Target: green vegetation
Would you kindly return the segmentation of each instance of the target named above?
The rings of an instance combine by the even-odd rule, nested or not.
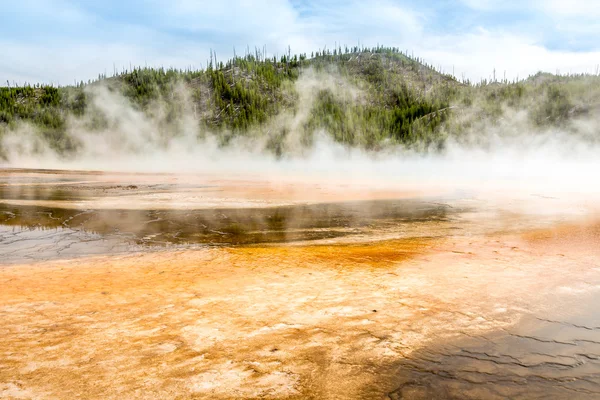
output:
[[[557,76],[541,73],[518,82],[460,82],[396,48],[378,47],[370,49],[340,47],[307,54],[266,57],[261,50],[220,63],[212,53],[207,68],[202,70],[185,70],[156,68],[137,68],[108,77],[100,75],[96,81],[65,87],[42,86],[0,87],[0,135],[28,123],[57,152],[67,154],[77,149],[78,143],[70,128],[78,121],[77,127],[93,131],[103,131],[115,124],[99,104],[103,100],[97,89],[102,88],[127,100],[127,106],[149,118],[166,138],[182,132],[184,117],[191,116],[199,136],[209,132],[219,135],[223,144],[240,135],[265,135],[267,148],[280,156],[286,151],[284,141],[292,132],[302,137],[302,143],[309,144],[315,132],[324,131],[336,141],[351,146],[378,149],[390,144],[399,144],[421,150],[441,149],[449,137],[459,138],[484,126],[502,125],[513,114],[526,110],[529,127],[533,132],[551,128],[574,129],[572,123],[577,117],[591,115],[600,103],[600,78],[593,76]],[[306,107],[310,108],[299,124],[281,124],[282,114],[292,121]],[[300,77],[308,73],[315,81],[306,88]]]

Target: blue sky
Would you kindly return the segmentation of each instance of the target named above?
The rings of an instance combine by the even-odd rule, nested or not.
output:
[[[0,81],[71,83],[76,80],[86,80],[106,71],[136,65],[199,67],[205,64],[211,47],[223,59],[232,56],[234,46],[240,54],[246,46],[266,46],[269,53],[284,53],[289,45],[293,52],[308,52],[338,43],[353,45],[359,42],[372,47],[378,43],[406,49],[449,72],[476,80],[491,76],[494,70],[509,77],[523,77],[541,70],[552,72],[593,72],[600,63],[600,0],[503,0],[439,0],[427,1],[384,0],[364,1],[268,0],[260,1],[238,0],[223,1],[181,0],[108,0],[100,1],[66,0],[22,0],[4,2],[0,16]]]

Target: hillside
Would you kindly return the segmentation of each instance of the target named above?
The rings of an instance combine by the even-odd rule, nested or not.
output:
[[[527,110],[527,129],[541,131],[556,127],[573,130],[572,120],[593,115],[600,99],[600,80],[594,76],[559,77],[548,74],[539,74],[519,82],[481,82],[475,85],[460,82],[393,48],[379,47],[371,49],[345,48],[298,55],[287,54],[278,58],[265,58],[259,49],[223,63],[212,56],[205,70],[183,70],[156,68],[138,68],[74,86],[58,87],[46,86],[0,87],[0,136],[26,127],[33,128],[38,136],[54,150],[66,157],[81,146],[77,133],[81,131],[101,133],[114,130],[129,118],[142,116],[158,137],[166,142],[172,137],[193,132],[196,136],[215,135],[223,146],[238,137],[262,137],[266,148],[280,156],[290,149],[289,137],[294,136],[294,143],[309,146],[316,132],[324,132],[340,143],[372,149],[398,144],[422,150],[441,150],[449,137],[464,140],[491,125],[511,129],[514,114]],[[7,159],[9,151],[5,143],[1,154]]]

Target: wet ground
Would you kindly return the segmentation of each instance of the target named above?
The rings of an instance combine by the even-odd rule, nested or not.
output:
[[[103,173],[8,170],[0,172],[0,363],[0,398],[331,398],[415,399],[448,398],[600,398],[600,316],[596,311],[600,293],[600,225],[594,198],[526,192],[485,194],[470,189],[438,191],[404,187],[368,189],[363,185],[236,177],[107,174]]]

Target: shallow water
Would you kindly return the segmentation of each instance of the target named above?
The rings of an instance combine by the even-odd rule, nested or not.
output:
[[[0,184],[0,225],[6,234],[0,236],[0,245],[12,245],[8,258],[15,262],[25,255],[30,259],[46,260],[52,257],[83,256],[95,254],[137,250],[144,251],[157,247],[224,246],[284,243],[360,237],[386,234],[397,237],[424,236],[441,233],[433,231],[443,222],[449,222],[455,216],[468,208],[453,208],[438,198],[372,200],[264,206],[248,208],[241,206],[230,208],[202,208],[181,207],[149,209],[131,207],[137,197],[168,193],[186,193],[190,191],[207,189],[224,191],[217,186],[200,183],[166,184],[159,180],[143,183],[132,183],[136,176],[127,176],[117,182],[105,181],[98,175],[34,174],[18,173],[16,177],[8,174]],[[94,208],[94,201],[107,197],[126,197],[130,204],[122,208],[105,207]],[[32,247],[24,245],[20,248],[20,241],[29,242],[34,238],[39,250],[31,254]],[[57,247],[53,254],[41,250],[44,246]],[[77,241],[77,252],[65,253],[63,249],[71,249]],[[426,225],[431,228],[428,233],[422,227]],[[88,201],[81,206],[80,201]]]
[[[51,207],[0,204],[0,225],[13,228],[13,232],[27,232],[37,228],[47,232],[43,237],[54,240],[75,231],[115,239],[119,238],[128,243],[151,245],[185,244],[234,245],[268,243],[277,243],[334,238],[363,234],[375,230],[406,230],[417,224],[448,221],[450,214],[459,213],[442,204],[405,200],[375,201],[287,206],[253,209],[161,210],[82,210]],[[54,229],[56,235],[49,233],[48,229]]]
[[[0,398],[320,398],[455,399],[510,398],[598,398],[600,394],[600,314],[596,311],[600,293],[600,227],[593,206],[595,199],[547,196],[537,193],[510,193],[501,199],[468,191],[403,195],[402,191],[369,192],[340,185],[334,190],[326,185],[306,183],[287,186],[272,183],[195,177],[111,175],[41,171],[4,171],[0,183],[0,299]],[[222,200],[231,207],[214,207]]]

